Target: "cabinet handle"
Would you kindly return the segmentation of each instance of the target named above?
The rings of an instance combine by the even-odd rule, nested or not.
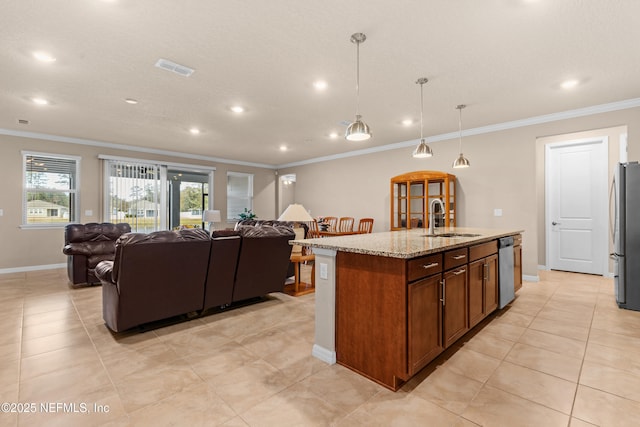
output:
[[[456,275],[456,276],[466,272],[466,269],[464,268],[462,269],[461,269],[452,273],[455,275]]]
[[[490,280],[490,266],[487,262],[487,264],[485,264],[486,272],[486,279],[485,279],[488,283]]]
[[[425,269],[434,268],[432,267],[436,267],[440,264],[436,262],[437,263],[432,263],[425,265],[423,263],[422,267]]]
[[[444,279],[441,281],[442,289],[442,296],[441,300],[443,308],[445,306],[446,292],[446,279]]]
[[[488,282],[489,279],[488,278],[487,270],[488,264],[484,263],[486,264],[483,264],[483,281]]]
[[[455,260],[458,260],[466,258],[466,255],[455,255],[457,256],[453,256],[451,257]]]

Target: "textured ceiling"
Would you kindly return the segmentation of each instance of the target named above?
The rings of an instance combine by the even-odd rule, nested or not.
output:
[[[0,22],[0,129],[39,133],[272,165],[278,165],[419,138],[420,94],[417,77],[430,78],[424,89],[425,137],[458,130],[457,104],[468,104],[462,115],[465,129],[640,97],[640,51],[636,45],[640,39],[640,0],[561,0],[385,0],[350,1],[252,0],[115,0],[2,0]],[[348,39],[354,32],[365,32],[367,40],[360,48],[360,111],[375,136],[367,142],[346,142],[344,121],[354,120],[356,48]],[[192,77],[184,77],[153,67],[161,57],[196,69]],[[58,61],[43,65],[31,56],[35,50],[49,50]],[[560,88],[560,82],[570,78],[581,80],[579,86],[569,91]],[[316,79],[326,80],[329,88],[320,93],[311,86]],[[30,101],[35,95],[50,99],[51,105],[39,106]],[[228,110],[235,103],[248,108],[240,116]],[[400,122],[412,117],[417,123],[407,127]],[[201,135],[190,135],[189,129],[194,126],[201,129]],[[125,104],[124,98],[137,98],[138,105]],[[328,138],[331,131],[341,134],[337,139]],[[29,120],[29,125],[18,124],[19,119]]]

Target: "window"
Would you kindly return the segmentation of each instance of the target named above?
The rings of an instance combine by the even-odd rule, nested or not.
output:
[[[125,222],[131,225],[132,231],[139,232],[148,232],[160,230],[160,165],[124,161],[108,160],[106,164],[106,174],[108,181],[108,197],[106,201],[108,215],[104,221],[116,223]]]
[[[79,207],[78,200],[78,182],[80,158],[75,156],[53,155],[48,154],[23,152],[24,188],[23,197],[23,224],[29,226],[61,226],[74,222],[79,218],[78,211]]]
[[[227,172],[227,219],[240,219],[240,214],[247,210],[251,210],[253,206],[253,174],[240,173],[234,172]]]

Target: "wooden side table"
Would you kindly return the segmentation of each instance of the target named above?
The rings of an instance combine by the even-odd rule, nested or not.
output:
[[[291,254],[290,260],[294,265],[295,283],[286,285],[284,292],[293,296],[299,296],[314,292],[315,292],[315,254],[303,255]],[[311,276],[311,283],[306,283],[301,281],[300,272],[300,264],[308,261],[313,261]]]

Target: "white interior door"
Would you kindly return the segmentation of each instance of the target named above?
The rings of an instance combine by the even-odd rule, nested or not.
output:
[[[607,253],[607,229],[608,201],[607,197],[608,167],[608,141],[606,137],[592,139],[571,141],[546,145],[546,208],[547,264],[551,269],[603,275]]]

